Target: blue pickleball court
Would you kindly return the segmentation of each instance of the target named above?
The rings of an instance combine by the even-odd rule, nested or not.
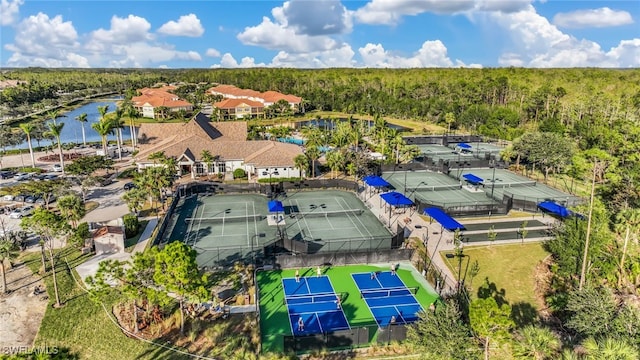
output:
[[[301,277],[297,282],[295,278],[283,278],[283,283],[284,293],[292,331],[294,336],[300,336],[318,334],[330,332],[338,330],[349,329],[349,324],[338,300],[338,296],[335,292],[327,275],[318,277]],[[304,326],[302,327],[298,326],[301,318]]]
[[[423,310],[413,293],[397,275],[393,275],[390,271],[388,272],[363,273],[351,274],[354,281],[360,290],[362,296],[379,326],[384,327],[393,324],[407,324],[415,322],[418,318],[419,312]]]

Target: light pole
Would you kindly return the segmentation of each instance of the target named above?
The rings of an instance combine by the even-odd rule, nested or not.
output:
[[[269,178],[269,183],[270,191],[269,198],[270,200],[273,199],[273,195],[274,189],[272,181],[272,175],[274,175],[278,176],[280,172],[271,170],[268,172]]]
[[[491,196],[492,200],[494,195],[495,179],[496,181],[495,176],[496,166],[495,161],[492,161],[491,164],[493,169],[492,176]]]

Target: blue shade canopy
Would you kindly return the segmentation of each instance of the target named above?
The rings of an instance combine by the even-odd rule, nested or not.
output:
[[[438,208],[424,208],[424,214],[431,217],[443,226],[447,231],[464,230],[465,227],[443,211]]]
[[[457,146],[458,147],[462,149],[464,149],[468,150],[472,148],[472,146],[466,143],[458,143]]]
[[[401,193],[393,191],[381,194],[380,197],[388,203],[389,205],[399,207],[410,206],[414,204],[411,200]]]
[[[545,201],[538,204],[538,208],[542,209],[544,211],[549,212],[555,215],[557,215],[563,218],[565,218],[572,215],[573,214],[570,210],[565,207],[558,204],[552,201]]]
[[[374,187],[385,187],[390,186],[390,184],[380,176],[370,175],[371,176],[367,176],[363,179],[367,185]]]
[[[284,207],[281,201],[276,200],[272,200],[268,202],[268,208],[269,212],[284,212]]]
[[[473,174],[469,173],[468,174],[464,174],[463,177],[470,183],[474,185],[480,184],[483,183],[484,179],[477,176]]]

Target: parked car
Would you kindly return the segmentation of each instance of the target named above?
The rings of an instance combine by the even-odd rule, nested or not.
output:
[[[29,173],[17,173],[16,175],[15,173],[14,179],[18,181],[23,181],[28,180],[30,179],[32,175]]]
[[[31,178],[36,181],[41,181],[45,179],[46,175],[44,174],[33,174]]]
[[[26,197],[28,196],[24,194],[19,194],[14,197],[14,201],[19,202],[24,202]]]
[[[3,198],[4,201],[14,201],[14,195],[8,194],[6,195],[4,195]]]
[[[52,170],[55,172],[62,172],[63,169],[61,165],[59,164],[55,164],[52,166]]]
[[[48,181],[57,179],[59,176],[56,174],[48,174],[44,176],[44,180]]]
[[[13,219],[19,219],[26,216],[30,216],[33,213],[34,209],[32,206],[26,206],[24,207],[15,209],[14,211],[10,213],[9,217]]]
[[[45,198],[43,197],[39,197],[36,201],[35,203],[39,205],[45,205]],[[50,204],[56,201],[56,196],[54,195],[50,195],[48,199],[48,203]]]
[[[124,186],[124,190],[128,191],[129,190],[136,188],[137,188],[137,185],[135,183],[131,182],[126,182]]]
[[[15,176],[15,172],[11,171],[1,171],[0,174],[0,179],[9,179]]]
[[[28,195],[30,196],[26,196],[24,200],[25,203],[35,203],[36,201],[39,197],[38,195]]]

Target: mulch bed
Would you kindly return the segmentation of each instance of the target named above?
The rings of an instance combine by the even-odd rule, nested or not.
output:
[[[43,156],[38,158],[38,161],[47,162],[58,162],[60,159],[59,154],[51,154],[53,155],[49,155]],[[63,157],[66,161],[70,160],[74,160],[83,156],[79,153],[63,153]]]

